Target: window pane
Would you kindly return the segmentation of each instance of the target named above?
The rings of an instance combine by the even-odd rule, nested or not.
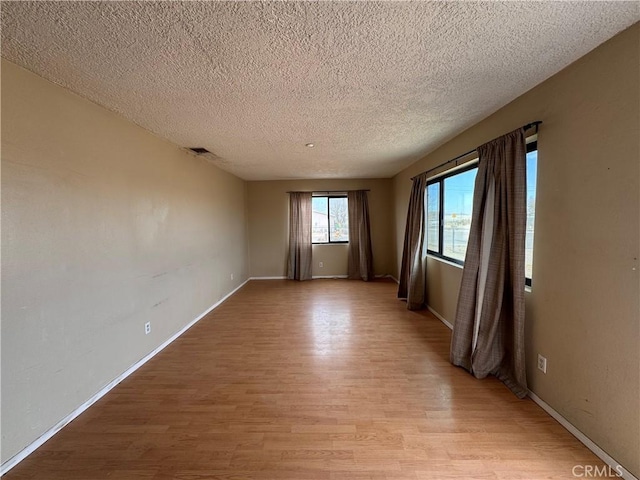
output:
[[[331,242],[345,242],[349,240],[348,221],[348,202],[346,197],[329,197],[329,225],[330,233],[329,237]]]
[[[537,150],[527,153],[526,160],[527,192],[527,215],[526,226],[525,249],[525,277],[531,280],[532,276],[533,254],[534,228],[535,212],[536,188],[537,182]]]
[[[444,218],[443,241],[443,255],[459,260],[464,261],[470,228],[473,203],[474,186],[477,168],[444,179]]]
[[[329,225],[328,218],[328,206],[327,197],[312,197],[312,243],[329,243],[328,230],[329,232],[328,225]]]
[[[435,183],[427,186],[426,206],[427,216],[427,226],[426,230],[427,234],[427,249],[432,251],[439,252],[439,231],[440,205],[440,183]]]

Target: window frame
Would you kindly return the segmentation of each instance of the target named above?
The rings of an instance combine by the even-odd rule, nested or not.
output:
[[[347,210],[348,208],[348,196],[345,194],[312,194],[312,198],[327,198],[327,202],[328,240],[327,242],[314,242],[312,233],[312,245],[323,245],[344,244],[348,244],[349,240],[344,241],[334,240],[331,239],[331,227],[329,217],[329,213],[331,210],[331,199],[336,198],[342,198],[346,199],[347,203]],[[313,224],[311,226],[313,229]]]
[[[425,250],[427,254],[439,259],[459,265],[464,267],[464,261],[447,256],[442,253],[444,249],[444,197],[445,193],[444,182],[447,178],[478,168],[478,163],[479,159],[475,158],[462,166],[445,172],[446,173],[439,174],[428,180],[425,189],[425,207],[424,222],[426,223],[428,217],[428,213],[426,207],[427,203],[427,193],[429,185],[439,184],[439,194],[438,243],[439,251],[435,251],[428,248],[428,241],[427,236],[428,228],[424,228],[425,242]],[[533,139],[526,144],[526,154],[538,150],[537,137]],[[525,284],[528,288],[532,286],[532,278],[526,277],[525,273]]]

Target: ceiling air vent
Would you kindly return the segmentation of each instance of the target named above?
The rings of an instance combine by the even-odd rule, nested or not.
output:
[[[192,152],[196,155],[218,166],[222,166],[226,163],[223,158],[219,157],[214,153],[202,147],[188,147],[188,150]]]
[[[201,154],[210,153],[206,148],[198,147],[191,147],[188,149],[197,154]]]

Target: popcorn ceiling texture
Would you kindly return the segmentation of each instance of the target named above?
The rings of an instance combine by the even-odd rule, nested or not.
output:
[[[391,177],[425,154],[571,63],[640,18],[638,2],[10,2],[2,1],[2,56],[117,112],[154,133],[182,147],[204,147],[214,153],[214,164],[247,180],[302,178],[366,178]],[[311,141],[317,146],[311,150],[304,145]]]

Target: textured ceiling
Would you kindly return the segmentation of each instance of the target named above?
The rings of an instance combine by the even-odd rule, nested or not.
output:
[[[117,112],[162,137],[183,147],[204,147],[216,154],[215,164],[245,179],[390,177],[459,132],[476,123],[639,19],[639,2],[179,2],[2,2],[2,53],[4,57]]]

